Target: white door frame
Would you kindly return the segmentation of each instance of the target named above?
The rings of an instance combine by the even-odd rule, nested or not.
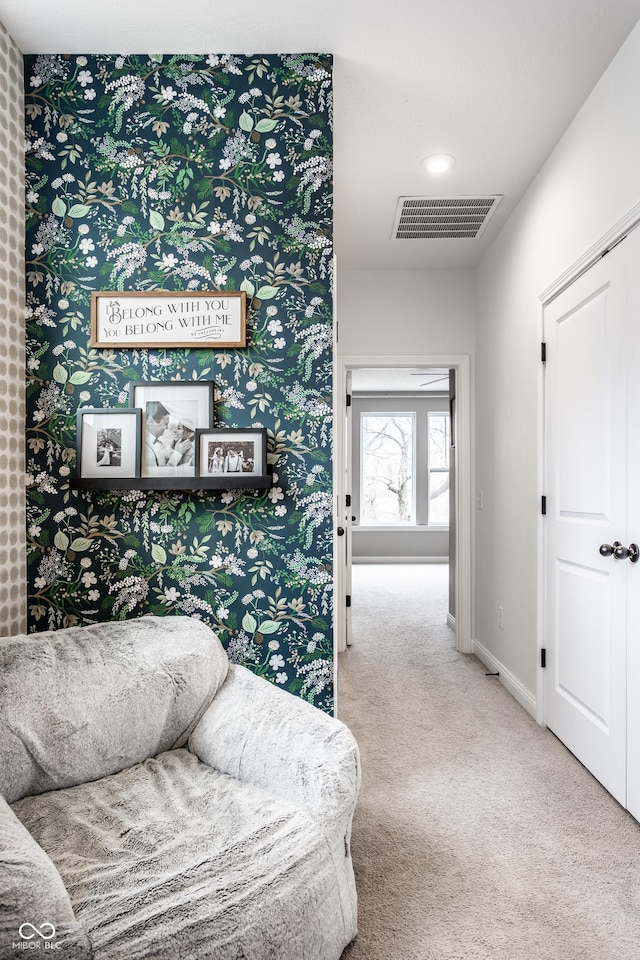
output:
[[[470,362],[468,355],[414,355],[389,357],[369,356],[336,357],[334,362],[334,568],[337,572],[340,561],[339,545],[335,532],[340,523],[338,519],[344,513],[346,440],[345,433],[345,416],[347,371],[365,368],[400,368],[443,367],[456,369],[456,476],[455,493],[456,515],[456,560],[455,564],[456,604],[456,649],[462,653],[473,653],[472,604],[472,510],[473,496],[471,466],[471,429]],[[344,623],[344,612],[338,602],[339,593],[337,589],[334,594],[334,660],[336,664]]]
[[[635,205],[571,265],[540,293],[538,299],[538,331],[540,343],[544,341],[544,318],[545,308],[572,283],[618,243],[635,227],[640,226],[640,202]],[[545,531],[544,518],[539,510],[537,548],[537,641],[538,645],[537,660],[536,719],[539,724],[546,726],[547,706],[546,701],[545,670],[541,664],[541,650],[546,647],[545,630]],[[538,382],[538,504],[545,493],[546,475],[545,396],[544,364],[540,363]]]

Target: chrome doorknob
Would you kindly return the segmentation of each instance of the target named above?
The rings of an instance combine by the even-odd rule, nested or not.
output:
[[[614,553],[615,558],[620,560],[624,559],[628,559],[633,563],[638,562],[640,552],[637,544],[631,543],[628,548],[620,544],[615,548]]]

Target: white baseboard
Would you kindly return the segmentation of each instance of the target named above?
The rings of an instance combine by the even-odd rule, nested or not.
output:
[[[447,623],[451,628],[455,630],[456,626],[456,619],[451,613],[447,613]]]
[[[409,564],[429,563],[448,564],[449,557],[425,556],[352,556],[352,564],[396,564],[400,563]]]
[[[499,680],[509,692],[532,717],[536,720],[536,697],[528,691],[520,681],[485,647],[476,639],[472,641],[474,655],[493,672],[499,672]]]

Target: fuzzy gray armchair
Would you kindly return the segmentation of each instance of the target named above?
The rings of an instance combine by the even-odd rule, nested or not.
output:
[[[219,640],[202,621],[186,617],[144,618],[0,640],[0,958],[14,957],[38,944],[62,960],[126,960],[161,957],[211,960],[337,960],[356,932],[356,894],[349,848],[351,822],[360,781],[358,746],[344,725],[237,665],[230,665]]]

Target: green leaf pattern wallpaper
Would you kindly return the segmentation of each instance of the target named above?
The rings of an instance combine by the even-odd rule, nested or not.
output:
[[[33,55],[25,57],[26,179],[27,507],[29,630],[36,631],[150,614],[199,616],[217,632],[232,659],[328,712],[333,708],[331,419],[332,413],[332,59],[325,55],[91,56]],[[267,428],[274,483],[268,491],[78,492],[69,487],[75,472],[75,426],[78,407],[127,407],[129,381],[212,380],[216,383],[216,426]],[[247,349],[97,349],[90,346],[90,303],[93,290],[213,290],[245,290],[248,304]]]

